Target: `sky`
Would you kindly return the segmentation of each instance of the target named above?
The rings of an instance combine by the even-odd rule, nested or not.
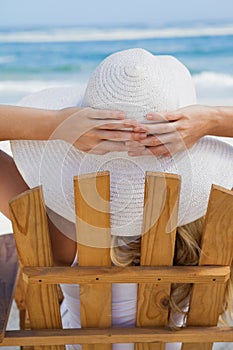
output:
[[[14,27],[17,26],[37,26],[44,25],[57,26],[62,25],[66,26],[71,25],[99,25],[140,24],[145,24],[157,26],[168,23],[193,22],[214,21],[218,20],[224,22],[233,22],[233,0],[0,0],[0,26]]]

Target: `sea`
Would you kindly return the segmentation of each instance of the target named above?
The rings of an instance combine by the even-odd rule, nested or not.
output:
[[[105,57],[114,52],[121,50],[137,47],[143,48],[156,55],[173,55],[183,62],[189,69],[195,82],[199,101],[209,101],[214,103],[218,101],[227,102],[233,99],[233,22],[231,23],[192,23],[184,25],[169,25],[157,27],[143,25],[106,27],[95,27],[91,26],[81,27],[48,27],[26,28],[0,28],[0,103],[17,103],[20,98],[33,92],[52,86],[84,84],[94,69]]]
[[[233,23],[208,22],[202,23],[167,24],[162,26],[144,25],[94,26],[59,27],[5,28],[0,27],[0,104],[17,104],[21,98],[36,91],[50,87],[77,85],[85,85],[90,75],[98,64],[107,56],[117,51],[137,47],[145,49],[156,55],[173,55],[184,63],[192,74],[196,88],[198,103],[233,105]],[[12,232],[11,223],[0,214],[0,234]],[[17,327],[16,308],[10,317],[11,327]],[[232,344],[219,343],[213,349],[232,349]],[[9,143],[1,142],[0,147],[10,154]]]
[[[158,26],[146,25],[92,26],[52,27],[28,27],[6,28],[0,27],[0,104],[15,104],[24,96],[45,88],[58,86],[85,85],[90,75],[98,64],[107,56],[117,51],[137,47],[146,49],[155,55],[173,55],[184,63],[192,74],[196,88],[198,103],[233,105],[233,23],[210,22],[190,23],[169,24]],[[9,222],[4,221],[0,216],[0,233],[10,231]],[[2,142],[2,147],[10,152],[8,144]]]

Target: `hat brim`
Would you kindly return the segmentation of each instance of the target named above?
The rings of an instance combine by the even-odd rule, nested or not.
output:
[[[11,141],[11,148],[16,165],[29,187],[42,185],[46,204],[49,208],[71,222],[75,222],[73,186],[73,176],[81,174],[105,170],[109,170],[111,175],[111,186],[115,192],[119,191],[112,200],[112,209],[114,213],[113,234],[130,235],[138,235],[142,218],[142,213],[144,190],[143,178],[146,171],[155,171],[179,174],[182,180],[180,200],[178,225],[181,226],[197,219],[204,215],[206,211],[211,185],[216,184],[229,189],[233,188],[233,147],[214,138],[204,137],[191,149],[180,153],[170,158],[154,157],[128,157],[126,153],[111,153],[101,156],[81,152],[65,141],[57,140],[42,141],[28,140]],[[19,105],[42,108],[55,109],[81,105],[84,88],[76,87],[68,87],[64,88],[52,88],[30,95],[22,100]],[[128,216],[133,209],[135,215]]]

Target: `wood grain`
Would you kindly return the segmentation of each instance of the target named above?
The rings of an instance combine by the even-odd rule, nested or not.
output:
[[[199,262],[199,265],[226,265],[230,266],[233,258],[233,192],[222,188],[218,186],[212,186],[202,239],[202,250]],[[194,285],[193,291],[190,304],[190,308],[187,325],[192,326],[213,326],[217,325],[219,315],[222,311],[225,290],[226,284],[210,285],[211,284]],[[197,345],[195,350],[211,350],[213,345],[211,342]],[[184,344],[181,350],[194,350],[194,345],[192,344]]]
[[[110,251],[110,178],[108,172],[94,174],[75,177],[74,182],[75,196],[76,218],[78,252],[78,262],[79,266],[111,266]],[[111,327],[111,284],[103,285],[86,284],[80,286],[80,305],[81,325],[88,328],[93,327],[103,328],[104,327]],[[83,350],[110,350],[112,345],[106,344],[88,344],[83,346]]]
[[[10,212],[20,264],[23,266],[53,266],[53,261],[45,207],[41,186],[27,191],[13,199],[10,203]],[[62,328],[61,318],[56,285],[41,285],[28,285],[26,293],[26,303],[32,329],[49,328]],[[43,350],[49,349],[54,350],[63,350],[64,346],[44,347]]]
[[[139,266],[119,267],[115,266],[107,267],[74,267],[56,267],[50,268],[28,267],[24,268],[23,273],[24,279],[29,283],[51,284],[55,282],[65,284],[88,284],[127,283],[154,283],[158,284],[175,283],[195,283],[202,284],[210,283],[214,284],[228,282],[230,275],[230,267],[226,266],[175,266],[167,267]]]
[[[19,270],[16,286],[15,290],[14,299],[16,303],[17,307],[19,311],[20,327],[20,329],[26,329],[26,317],[27,319],[26,305],[25,301],[26,299],[26,295],[25,291],[26,291],[27,284],[23,279],[22,266]]]
[[[180,187],[180,177],[172,174],[151,173],[147,173],[145,184],[144,217],[143,218],[143,232],[141,247],[141,266],[168,266],[173,264],[173,259],[175,243],[178,206]],[[171,283],[161,285],[157,284],[145,283],[139,285],[137,311],[137,326],[145,327],[152,326],[166,326],[168,322],[168,312]],[[161,343],[145,344],[141,343],[136,345],[136,350],[165,350],[165,343]]]
[[[114,343],[119,343],[146,342],[150,343],[157,342],[181,342],[185,343],[189,342],[194,343],[194,346],[208,340],[212,342],[233,342],[233,327],[192,327],[184,328],[179,331],[172,331],[162,327],[139,328],[134,328],[88,329],[76,329],[50,330],[17,331],[7,331],[3,342],[0,346],[6,346],[29,345],[33,344],[37,345],[42,344],[74,344],[81,343],[85,344],[89,343],[93,344],[100,343],[105,343],[109,344]]]

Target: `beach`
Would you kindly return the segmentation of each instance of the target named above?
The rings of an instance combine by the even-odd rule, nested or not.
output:
[[[137,26],[133,25],[118,27],[91,26],[71,27],[0,28],[0,103],[9,104],[17,104],[24,96],[49,87],[78,85],[83,89],[88,78],[98,64],[107,56],[116,51],[140,46],[156,55],[173,55],[183,62],[191,72],[196,87],[198,103],[217,105],[233,105],[233,23],[202,23],[198,25],[191,24],[185,27],[180,24],[155,28],[144,25]],[[10,223],[0,213],[0,233],[12,231]],[[10,153],[9,143],[5,142],[0,144],[1,148]]]
[[[98,26],[72,27],[0,28],[0,104],[17,104],[24,96],[43,89],[51,87],[77,85],[83,88],[88,78],[98,64],[107,56],[115,51],[137,47],[143,48],[157,55],[173,55],[183,62],[191,72],[196,87],[198,103],[214,105],[233,105],[233,23],[201,23],[197,25],[191,25],[185,27],[180,24],[156,28],[140,25],[141,26],[106,27]],[[0,234],[12,232],[11,222],[0,214]],[[15,309],[12,314],[10,328],[14,328],[18,321]],[[0,142],[0,148],[11,154],[9,142]],[[232,345],[226,346],[216,346],[215,349],[230,349]]]

